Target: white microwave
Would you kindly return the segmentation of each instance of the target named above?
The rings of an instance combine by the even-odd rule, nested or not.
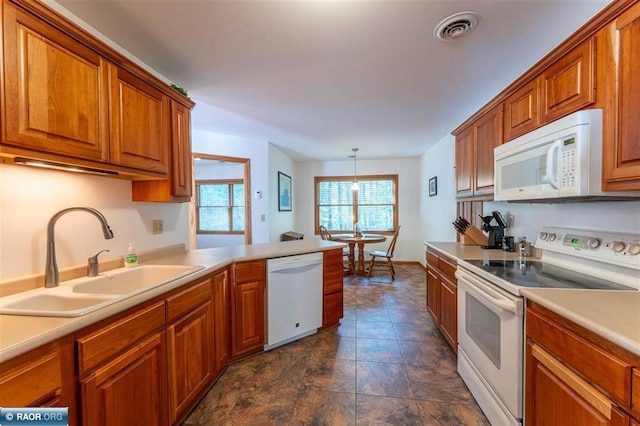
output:
[[[602,109],[591,109],[577,112],[546,125],[495,148],[494,153],[494,197],[495,201],[550,202],[573,201],[603,199],[626,199],[640,196],[640,191],[602,192]]]

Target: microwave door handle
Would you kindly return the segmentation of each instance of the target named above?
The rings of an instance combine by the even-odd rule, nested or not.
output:
[[[562,143],[561,139],[554,142],[550,147],[547,152],[546,159],[546,170],[548,182],[553,189],[558,190],[559,188],[557,173],[558,168],[557,163],[558,152]]]

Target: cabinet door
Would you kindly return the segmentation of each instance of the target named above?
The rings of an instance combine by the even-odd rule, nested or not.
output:
[[[595,388],[583,380],[567,367],[537,345],[527,342],[527,381],[525,418],[526,424],[543,426],[550,425],[613,425],[620,426],[629,424],[629,417],[622,412],[609,400]]]
[[[539,90],[538,85],[539,80],[536,79],[528,83],[508,97],[504,103],[504,140],[508,141],[531,131],[540,126],[539,101]]]
[[[160,91],[128,72],[115,66],[110,66],[111,106],[111,158],[112,162],[119,165],[147,171],[166,176],[168,169],[168,152],[170,133],[170,99]]]
[[[440,316],[440,280],[439,276],[435,271],[428,267],[427,266],[426,277],[426,292],[427,299],[426,303],[427,309],[432,317],[435,323],[438,324],[440,320],[439,318]]]
[[[169,411],[170,423],[174,422],[182,416],[203,390],[213,379],[214,364],[212,302],[208,302],[195,309],[187,315],[178,320],[167,328],[167,346],[169,374],[169,389],[170,407]]]
[[[344,315],[344,310],[343,291],[323,295],[323,328],[324,328],[339,324],[340,320]],[[342,275],[342,270],[340,267],[340,272]]]
[[[3,144],[11,145],[14,153],[28,156],[30,150],[59,157],[70,157],[107,162],[109,153],[108,124],[108,73],[106,61],[97,54],[41,21],[5,2],[3,8],[4,15],[3,20],[4,101],[2,122]]]
[[[454,283],[441,276],[440,281],[440,328],[445,339],[454,351],[457,352],[457,287]]]
[[[585,107],[595,102],[595,40],[591,38],[568,53],[544,71],[541,76],[542,110],[543,114],[542,123],[548,123]]]
[[[229,274],[227,268],[221,272],[216,273],[213,277],[214,328],[215,344],[215,357],[216,363],[215,372],[216,374],[221,371],[231,358],[231,308],[230,285]]]
[[[609,59],[616,66],[608,68],[615,76],[609,79],[608,84],[614,88],[614,110],[612,126],[605,128],[605,143],[603,143],[603,156],[605,189],[640,190],[640,79],[638,72],[640,65],[640,4],[636,4],[614,21],[610,29],[611,36],[610,47],[612,51]]]
[[[188,201],[192,195],[192,161],[190,109],[172,100],[171,107],[172,128],[171,149],[171,171],[170,175],[171,187],[171,195],[174,197],[180,197]]]
[[[149,337],[141,343],[80,380],[81,390],[83,425],[168,425],[166,411],[166,381],[165,336],[163,331]]]
[[[264,306],[265,302],[264,281],[251,282],[235,285],[233,306],[234,310],[233,317],[234,322],[232,336],[233,344],[232,353],[234,357],[242,354],[263,347],[265,340],[265,311]]]
[[[473,125],[456,136],[455,146],[456,184],[456,197],[463,197],[473,195],[473,167],[474,145],[474,138]]]
[[[502,144],[503,140],[503,106],[499,105],[493,109],[478,120],[474,126],[475,130],[475,142],[474,147],[475,151],[474,160],[475,169],[474,178],[474,195],[478,195],[493,194],[494,188],[494,148]]]

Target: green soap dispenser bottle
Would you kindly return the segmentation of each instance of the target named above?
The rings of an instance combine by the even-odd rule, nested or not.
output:
[[[129,243],[128,250],[127,255],[126,253],[124,264],[125,268],[134,267],[138,265],[138,256],[135,252],[133,245],[133,243]]]

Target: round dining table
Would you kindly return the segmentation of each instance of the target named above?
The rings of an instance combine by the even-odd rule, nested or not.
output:
[[[364,248],[365,244],[386,242],[386,236],[377,234],[364,234],[361,236],[356,236],[353,234],[334,234],[330,236],[332,240],[349,244],[349,253],[348,257],[349,263],[349,272],[352,274],[364,274],[365,271],[364,266]],[[355,246],[358,245],[358,263],[355,262]]]

